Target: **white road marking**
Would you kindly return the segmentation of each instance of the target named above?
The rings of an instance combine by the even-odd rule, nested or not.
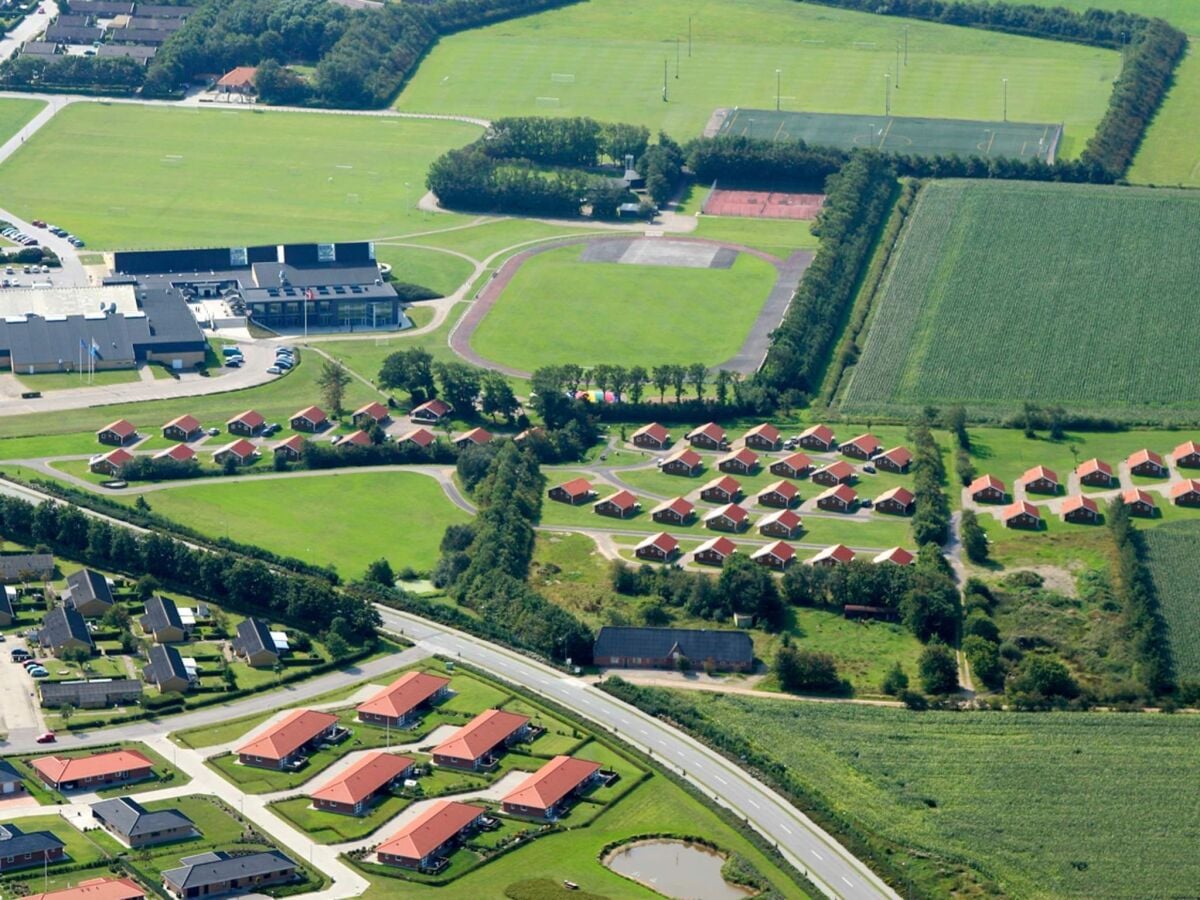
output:
[[[854,887],[854,883],[844,876],[841,876],[841,880],[851,887]]]
[[[724,785],[728,786],[728,782],[723,778],[719,775],[714,775],[715,778]]]
[[[757,802],[750,798],[747,798],[747,802],[756,808],[756,809],[761,808]]]
[[[784,824],[780,823],[780,828],[789,834],[793,834],[792,830]]]

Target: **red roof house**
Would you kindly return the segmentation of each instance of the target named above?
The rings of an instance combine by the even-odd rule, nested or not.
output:
[[[404,728],[416,720],[419,710],[436,702],[448,693],[449,679],[424,672],[411,671],[406,673],[356,707],[358,720],[370,724]]]
[[[880,553],[873,558],[872,562],[876,564],[881,564],[888,563],[903,566],[911,565],[915,561],[915,556],[909,551],[900,547],[894,547]]]
[[[907,487],[898,486],[886,491],[875,499],[874,506],[878,511],[889,514],[902,515],[908,515],[913,512],[915,504],[915,495]]]
[[[297,412],[290,417],[290,425],[293,430],[312,433],[318,432],[327,425],[328,419],[323,410],[315,406],[311,406]]]
[[[682,525],[687,524],[694,511],[694,504],[682,497],[677,497],[660,504],[651,511],[653,520],[660,523]]]
[[[93,878],[80,881],[77,885],[43,893],[25,895],[21,900],[146,900],[145,891],[128,877],[121,878]]]
[[[493,754],[523,737],[528,732],[530,717],[496,709],[490,709],[477,716],[448,739],[433,749],[433,759],[436,765],[464,769],[478,769],[490,764]]]
[[[1194,441],[1190,440],[1177,446],[1172,453],[1172,458],[1176,467],[1193,468],[1200,468],[1200,444]]]
[[[782,445],[781,436],[779,430],[769,423],[762,423],[750,429],[744,436],[744,443],[746,447],[765,451],[778,451]]]
[[[632,434],[632,443],[636,446],[647,449],[660,450],[667,448],[671,441],[671,436],[668,430],[662,425],[656,422],[645,425]]]
[[[749,523],[749,517],[747,511],[736,503],[731,503],[708,512],[703,517],[703,522],[705,527],[712,530],[728,531],[733,532],[739,531]]]
[[[855,554],[853,550],[841,544],[836,544],[825,548],[808,560],[809,564],[814,566],[831,567],[836,565],[849,563],[854,560]]]
[[[233,459],[237,465],[244,465],[250,462],[259,455],[258,446],[244,438],[240,438],[220,448],[213,453],[213,460],[220,465],[224,465],[227,459]]]
[[[1111,465],[1097,458],[1092,458],[1080,464],[1075,471],[1077,476],[1082,484],[1099,487],[1111,487],[1114,482],[1114,473]]]
[[[841,484],[827,490],[817,497],[816,502],[820,509],[837,512],[850,512],[858,499],[856,492],[847,485]]]
[[[716,503],[730,503],[736,500],[741,494],[741,485],[736,479],[728,475],[723,475],[709,482],[701,488],[700,496],[704,501]]]
[[[552,821],[564,812],[570,798],[583,792],[597,779],[601,768],[599,763],[566,756],[556,756],[520,784],[502,800],[502,809],[507,814],[529,817],[541,820]]]
[[[1123,492],[1121,496],[1123,503],[1129,507],[1130,514],[1137,517],[1152,518],[1158,513],[1156,499],[1147,491],[1137,488],[1132,488]]]
[[[660,470],[666,474],[686,476],[690,477],[699,474],[703,467],[703,458],[695,451],[689,447],[685,447],[678,450],[666,458]]]
[[[838,460],[813,472],[811,477],[813,482],[827,486],[850,483],[856,478],[853,466],[842,460]]]
[[[419,427],[408,431],[397,438],[397,442],[402,445],[407,445],[419,449],[426,449],[435,443],[437,439],[435,434],[431,431],[423,427]]]
[[[757,500],[761,505],[778,508],[788,508],[799,498],[799,490],[790,481],[780,480],[765,487],[757,495]]]
[[[453,407],[448,403],[438,398],[434,398],[419,405],[410,411],[409,418],[415,421],[426,423],[437,423],[453,412]]]
[[[377,848],[377,855],[380,863],[418,869],[434,869],[443,854],[453,848],[461,836],[476,826],[487,812],[486,808],[448,800],[438,800]]]
[[[758,455],[746,447],[721,458],[718,462],[718,469],[723,472],[730,472],[747,475],[751,473],[758,466]]]
[[[720,536],[708,541],[699,546],[693,553],[693,558],[695,562],[708,565],[722,566],[732,554],[736,552],[737,548],[733,541],[726,537]]]
[[[61,758],[54,755],[32,759],[30,765],[42,781],[51,787],[60,791],[81,788],[94,790],[107,785],[120,784],[145,779],[152,774],[153,762],[138,751],[116,750],[74,758]]]
[[[760,519],[758,526],[759,532],[765,536],[793,539],[802,529],[802,519],[800,514],[791,509],[783,509],[772,513]]]
[[[89,468],[92,472],[116,477],[120,475],[125,466],[134,460],[134,455],[122,447],[119,447],[106,453],[93,458],[89,463]]]
[[[135,426],[126,420],[121,419],[111,423],[100,429],[96,432],[98,441],[103,444],[121,446],[137,434]]]
[[[591,484],[586,478],[580,477],[555,486],[548,490],[549,499],[559,502],[575,505],[590,499],[596,495]]]
[[[340,726],[338,716],[330,713],[304,709],[293,711],[268,729],[237,749],[241,764],[273,769],[283,769],[299,760],[303,753],[320,741],[334,738]]]
[[[371,446],[371,440],[370,435],[364,430],[358,429],[353,432],[341,438],[337,443],[338,448],[361,447],[365,448]]]
[[[887,450],[875,457],[874,463],[879,470],[902,474],[907,472],[912,461],[912,453],[906,448],[901,446]]]
[[[985,503],[1003,503],[1007,497],[1006,485],[993,475],[987,474],[978,477],[971,483],[967,490],[972,499],[976,502]]]
[[[180,441],[190,441],[200,436],[203,432],[202,423],[192,415],[182,415],[172,420],[162,427],[163,437],[169,440]]]
[[[782,541],[778,541],[758,549],[751,554],[751,559],[755,562],[766,567],[777,570],[784,570],[795,560],[795,550],[788,544]]]
[[[152,459],[159,460],[171,460],[175,462],[182,463],[190,461],[194,459],[196,455],[196,451],[191,447],[183,443],[178,443],[171,447],[154,454]]]
[[[678,540],[664,531],[646,538],[635,547],[635,556],[640,559],[658,562],[667,562],[678,552]]]
[[[848,456],[863,460],[869,460],[882,449],[882,443],[873,434],[865,433],[843,443],[840,448],[841,452]]]
[[[593,506],[594,512],[601,515],[619,518],[626,518],[636,513],[641,507],[636,496],[628,490],[619,490],[613,494],[596,502]]]
[[[493,439],[493,435],[485,429],[481,427],[477,427],[457,435],[454,439],[454,443],[460,449],[464,449],[469,446],[481,446],[487,444]]]
[[[715,423],[711,422],[685,434],[685,438],[695,447],[713,450],[719,450],[727,448],[728,444],[725,430]]]
[[[287,439],[276,444],[273,450],[275,456],[280,456],[293,461],[300,460],[306,440],[302,435],[293,435]]]
[[[1169,493],[1170,499],[1176,506],[1200,506],[1200,479],[1186,479],[1170,485]]]
[[[228,420],[226,424],[230,433],[248,437],[254,436],[265,424],[264,416],[252,409],[244,412]]]
[[[1007,528],[1036,530],[1040,528],[1042,524],[1041,514],[1038,507],[1027,501],[1020,501],[1012,504],[1004,509],[1001,514],[1001,519]]]
[[[1096,501],[1087,495],[1073,495],[1066,498],[1061,505],[1060,513],[1064,521],[1080,524],[1097,524],[1100,520],[1100,512]]]
[[[790,478],[800,478],[808,474],[813,468],[812,462],[806,454],[799,452],[795,452],[775,462],[770,465],[770,472],[775,475]]]
[[[799,439],[800,446],[812,450],[827,452],[834,448],[836,441],[834,431],[824,424],[818,424],[802,432]]]
[[[1035,466],[1024,473],[1021,477],[1020,482],[1028,493],[1051,494],[1057,494],[1059,487],[1059,480],[1056,473],[1044,466]]]
[[[1127,464],[1132,474],[1149,477],[1164,477],[1169,473],[1160,455],[1148,449],[1141,449],[1130,455],[1127,460]]]
[[[379,401],[373,401],[354,411],[351,418],[354,425],[359,428],[368,428],[375,425],[384,423],[391,417],[387,406]]]
[[[415,759],[378,750],[366,754],[342,772],[313,791],[310,796],[316,809],[351,815],[365,815],[379,796],[387,793],[396,783],[401,781],[413,771]]]

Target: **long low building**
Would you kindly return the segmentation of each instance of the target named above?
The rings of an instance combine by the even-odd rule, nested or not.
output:
[[[749,671],[754,668],[754,653],[752,640],[747,632],[735,630],[663,628],[648,627],[602,626],[592,649],[596,666],[636,668],[675,668],[682,657],[697,666],[711,661],[715,668],[724,670]]]
[[[380,846],[376,852],[381,863],[419,869],[435,869],[438,865],[440,856],[455,846],[462,837],[478,824],[487,811],[485,808],[448,800],[436,802]]]
[[[303,754],[319,742],[333,738],[340,727],[338,715],[312,710],[300,709],[294,711],[251,741],[238,748],[239,761],[243,764],[275,769],[282,769],[299,761]]]
[[[170,895],[178,898],[213,897],[234,893],[256,892],[263,887],[291,882],[298,877],[298,868],[296,863],[279,851],[272,850],[237,856],[222,851],[208,852],[182,858],[180,867],[162,871],[163,887]]]
[[[524,781],[502,800],[502,810],[509,814],[529,817],[548,821],[556,818],[564,812],[571,798],[580,794],[596,781],[601,768],[599,763],[567,756],[557,756]]]
[[[310,796],[316,809],[351,815],[364,815],[371,807],[375,799],[384,795],[413,771],[416,761],[410,757],[379,751],[375,751],[365,755],[332,779],[313,791]]]
[[[21,900],[146,900],[145,891],[130,878],[93,878],[80,881],[74,886],[48,892],[27,895]]]
[[[497,709],[489,709],[478,715],[433,750],[433,758],[436,765],[473,770],[490,765],[496,753],[522,738],[528,732],[530,717]]]
[[[85,709],[99,709],[119,705],[132,704],[140,701],[143,691],[141,683],[131,679],[111,679],[107,680],[52,682],[40,683],[41,705],[47,708],[58,708],[68,704],[76,708]]]
[[[366,723],[396,727],[404,727],[412,723],[419,710],[436,702],[447,694],[450,679],[423,672],[414,672],[407,673],[365,701],[356,708],[359,720]]]
[[[153,762],[138,751],[117,750],[75,758],[65,758],[54,756],[39,757],[31,761],[30,766],[44,783],[57,790],[87,789],[92,790],[111,785],[128,783],[145,779],[153,775]]]

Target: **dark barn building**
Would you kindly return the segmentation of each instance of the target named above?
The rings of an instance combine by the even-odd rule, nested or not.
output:
[[[657,668],[674,669],[680,656],[697,665],[711,660],[718,670],[751,671],[754,666],[754,652],[750,635],[745,631],[612,626],[602,626],[596,640],[593,651],[594,664],[601,667]]]

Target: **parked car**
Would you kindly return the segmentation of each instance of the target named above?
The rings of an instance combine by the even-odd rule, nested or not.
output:
[[[263,432],[264,436],[271,436],[277,433],[281,430],[281,425],[278,423],[270,423],[265,427]]]
[[[50,731],[42,734],[36,738],[36,742],[41,744],[52,743],[56,742],[56,736],[54,732]]]
[[[83,248],[86,246],[85,242],[81,239],[77,238],[73,238],[68,241],[75,247],[78,248]]]
[[[209,428],[206,432],[209,436],[218,436],[220,433],[220,429],[213,427]]]
[[[294,367],[294,363],[284,358],[276,359],[275,366],[282,370],[289,370]]]
[[[873,508],[875,502],[871,499],[867,498],[862,500],[860,504],[861,508],[868,509]]]
[[[11,651],[11,658],[13,662],[21,662],[31,657],[31,653],[26,649],[17,647]]]
[[[239,356],[235,357],[230,357],[226,358],[224,364],[225,366],[234,368],[241,367],[244,363],[244,359]]]
[[[278,375],[282,374],[282,370],[277,366],[271,366],[266,369],[266,373],[274,375]]]
[[[49,677],[49,671],[43,667],[36,667],[29,670],[29,674],[34,678],[37,679]]]
[[[27,671],[32,668],[38,668],[43,667],[42,661],[30,658],[25,660],[22,664]]]
[[[32,223],[35,227],[42,228],[46,228],[46,222],[38,219],[33,219]]]
[[[871,474],[876,474],[876,469],[873,465],[867,464],[862,467],[864,472]]]

